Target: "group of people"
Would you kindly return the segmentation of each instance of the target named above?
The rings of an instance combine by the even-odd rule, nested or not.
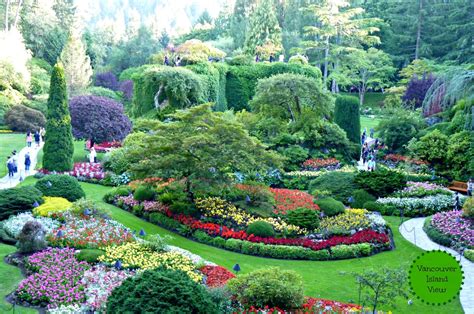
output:
[[[367,137],[367,131],[365,128],[361,136],[361,143],[362,147],[361,152],[361,158],[363,165],[367,164],[367,171],[374,171],[376,167],[376,158],[377,152],[383,145],[377,137],[374,141],[374,129],[371,127],[369,137]]]
[[[271,63],[275,62],[276,59],[275,58],[274,54],[270,54],[268,61]],[[255,57],[255,62],[257,62],[257,63],[261,61],[260,59],[260,55],[258,54],[256,54]],[[279,56],[279,62],[284,62],[284,56],[285,55],[281,54]]]
[[[28,148],[31,148],[33,145],[33,140],[35,143],[35,148],[39,148],[42,141],[44,141],[45,133],[45,128],[41,128],[34,132],[27,132],[26,137],[26,143]],[[18,171],[18,160],[19,156],[16,150],[13,150],[10,156],[7,157],[7,166],[8,174],[9,178],[13,178]],[[26,172],[28,173],[32,162],[29,150],[24,154],[24,166]]]

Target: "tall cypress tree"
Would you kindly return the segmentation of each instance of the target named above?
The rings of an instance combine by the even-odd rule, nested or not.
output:
[[[73,154],[74,150],[72,134],[71,119],[69,110],[66,84],[64,70],[60,64],[56,64],[52,71],[49,96],[47,107],[48,105],[46,132],[46,136],[44,148],[43,167],[50,171],[70,171],[73,167]]]
[[[340,96],[336,99],[335,108],[334,121],[345,131],[349,140],[355,143],[359,143],[361,134],[360,133],[360,122],[359,101],[356,97],[350,96]]]

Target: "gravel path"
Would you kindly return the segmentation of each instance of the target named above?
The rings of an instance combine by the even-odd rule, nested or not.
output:
[[[445,251],[455,256],[459,261],[459,257],[463,269],[465,278],[463,287],[460,293],[460,301],[464,311],[467,314],[474,314],[474,263],[473,263],[462,256],[461,258],[459,253],[449,248],[443,246],[431,241],[423,229],[424,222],[426,218],[422,217],[423,218],[414,218],[406,221],[400,226],[399,230],[403,237],[407,240],[424,250],[440,250]]]

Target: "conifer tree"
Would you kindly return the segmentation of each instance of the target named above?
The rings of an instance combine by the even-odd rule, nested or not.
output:
[[[233,13],[231,20],[231,34],[234,40],[234,43],[237,48],[243,47],[245,41],[249,25],[249,16],[253,9],[255,4],[255,0],[236,0]]]
[[[250,23],[245,42],[245,49],[247,53],[254,54],[258,46],[271,45],[281,49],[281,29],[274,9],[272,5],[272,0],[261,0],[250,17]]]
[[[91,66],[91,62],[89,57],[86,53],[85,47],[80,38],[77,34],[72,33],[69,38],[61,53],[60,58],[61,63],[63,64],[66,77],[67,85],[70,96],[75,96],[87,88],[91,81],[93,71]]]
[[[360,122],[359,101],[356,97],[350,96],[340,96],[336,99],[334,117],[334,122],[336,123],[346,132],[348,139],[355,143],[359,143],[360,139]]]
[[[71,119],[69,111],[66,83],[63,67],[58,63],[53,69],[51,77],[50,90],[47,107],[48,105],[46,132],[46,136],[44,148],[43,167],[50,171],[70,171],[73,167],[73,154],[74,150],[71,123]]]

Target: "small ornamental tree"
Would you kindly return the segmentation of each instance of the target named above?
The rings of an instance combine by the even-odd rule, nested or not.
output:
[[[336,100],[335,107],[334,122],[338,124],[346,133],[349,140],[358,144],[360,140],[360,122],[359,101],[356,97],[350,96],[339,96]]]
[[[417,108],[421,107],[427,91],[431,86],[436,79],[431,75],[423,75],[420,79],[418,76],[414,75],[408,84],[406,91],[402,98],[406,105],[410,107]]]
[[[79,96],[72,98],[70,105],[71,116],[72,120],[73,134],[76,139],[89,139],[96,143],[118,140],[119,141],[123,140],[131,131],[131,123],[129,119],[124,113],[122,104],[106,97],[94,96]]]
[[[99,73],[95,76],[94,85],[110,89],[114,91],[117,91],[119,87],[119,83],[116,75],[113,73],[109,71],[110,72]]]
[[[46,128],[46,135],[44,147],[43,167],[50,171],[70,171],[73,167],[73,156],[74,150],[71,126],[71,119],[69,110],[66,84],[63,66],[58,63],[53,69],[51,78],[50,91],[48,101],[47,123]]]

